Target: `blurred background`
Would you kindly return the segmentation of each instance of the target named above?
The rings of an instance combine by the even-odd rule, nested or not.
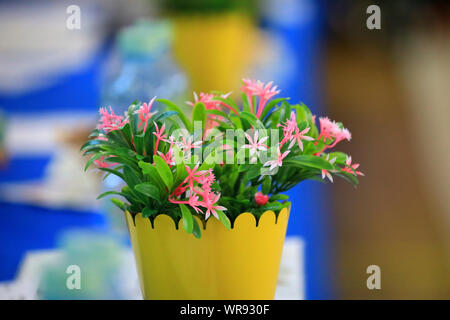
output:
[[[276,297],[289,299],[450,299],[450,293],[450,82],[450,6],[448,1],[402,0],[393,1],[235,0],[136,0],[6,1],[0,2],[0,298],[29,299],[94,298],[139,299],[136,276],[128,271],[134,268],[122,215],[104,201],[94,200],[99,192],[119,185],[112,177],[105,180],[93,172],[83,172],[84,162],[78,149],[96,123],[98,107],[111,105],[116,111],[125,110],[133,100],[147,101],[156,96],[171,99],[182,105],[192,98],[192,91],[237,91],[242,77],[273,80],[292,101],[304,101],[316,115],[326,115],[345,124],[353,134],[352,142],[339,144],[340,149],[351,154],[366,175],[356,190],[341,180],[329,185],[312,182],[303,183],[289,192],[293,204]],[[87,271],[82,292],[69,292],[60,286],[67,277],[65,266],[74,262]],[[381,29],[369,30],[366,25],[368,5],[377,4],[381,11]],[[381,290],[367,290],[368,265],[378,265],[381,269]]]

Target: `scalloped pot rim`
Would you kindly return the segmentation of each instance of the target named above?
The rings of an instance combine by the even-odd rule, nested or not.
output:
[[[231,229],[239,228],[239,224],[247,224],[251,223],[258,227],[263,226],[268,223],[272,224],[276,224],[280,219],[280,215],[285,215],[288,219],[290,210],[290,206],[286,208],[283,208],[277,216],[273,210],[267,210],[260,216],[258,222],[255,216],[249,212],[245,212],[238,215],[232,224]],[[154,229],[161,223],[166,224],[161,220],[169,220],[173,222],[175,229],[182,229],[182,219],[180,219],[177,227],[172,217],[164,213],[163,213],[156,216],[152,224],[149,219],[145,219],[150,222],[149,225]],[[133,216],[128,210],[125,214],[129,214],[133,221],[135,228],[136,224],[136,220],[135,217],[142,213],[139,213]],[[206,226],[212,221],[219,221],[212,216],[206,221]],[[197,217],[192,217],[197,220],[200,225],[202,225],[201,220]],[[225,227],[221,222],[220,224],[224,229]],[[141,217],[142,220],[142,214]]]

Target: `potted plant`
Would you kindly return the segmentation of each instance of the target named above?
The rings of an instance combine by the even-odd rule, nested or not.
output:
[[[272,84],[244,79],[242,89],[243,104],[241,108],[227,95],[218,92],[194,94],[191,120],[174,104],[167,100],[154,98],[148,103],[133,102],[125,115],[117,115],[111,110],[100,108],[101,117],[98,125],[82,148],[85,154],[90,156],[85,169],[94,164],[108,175],[112,174],[122,178],[127,185],[119,191],[109,191],[98,196],[118,195],[123,199],[111,198],[112,202],[125,212],[144,298],[153,299],[273,299],[290,206],[287,195],[282,194],[302,181],[309,179],[333,181],[334,176],[344,178],[354,185],[358,183],[357,176],[362,174],[347,154],[331,150],[341,141],[351,139],[350,132],[340,124],[325,118],[316,119],[304,104],[290,104],[287,98],[271,99],[280,92]],[[167,111],[157,115],[150,110],[155,102],[165,105]]]

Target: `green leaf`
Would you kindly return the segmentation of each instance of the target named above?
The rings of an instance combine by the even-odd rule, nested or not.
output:
[[[241,93],[242,101],[242,108],[243,106],[242,111],[244,111],[250,113],[251,109],[250,111],[250,106],[249,99],[245,93]]]
[[[345,163],[347,156],[345,153],[341,152],[332,152],[330,153],[329,154],[329,160],[333,160],[331,159],[336,158],[336,160],[335,164],[345,164]]]
[[[247,174],[247,179],[250,180],[254,179],[255,178],[260,176],[261,174],[261,166],[256,164],[253,164],[249,169],[246,174]]]
[[[245,164],[240,164],[238,167],[238,172],[243,172],[247,171],[253,166],[252,164],[244,163]]]
[[[225,225],[226,229],[230,230],[231,228],[231,224],[229,219],[224,212],[220,210],[216,210],[217,213],[219,217],[219,220]]]
[[[88,137],[89,138],[98,137],[100,133],[101,132],[97,129],[94,129]]]
[[[144,205],[145,205],[148,203],[148,199],[143,195],[131,188],[130,187],[129,185],[125,185],[122,189],[121,191],[126,195],[127,200],[131,201],[129,202],[133,204],[134,204],[138,202]]]
[[[241,118],[244,119],[249,122],[250,125],[255,129],[266,129],[265,127],[259,119],[254,115],[250,113],[246,112],[241,112],[240,115]]]
[[[144,161],[139,161],[138,166],[142,169],[142,173],[148,175],[149,178],[153,184],[159,187],[161,193],[165,191],[165,185],[162,179],[154,165],[151,164]]]
[[[229,117],[230,119],[233,123],[236,129],[243,129],[242,123],[240,117],[234,114],[231,114]]]
[[[150,163],[146,162],[142,160],[138,162],[138,165],[141,169],[143,174],[150,174],[155,170],[154,166]]]
[[[278,98],[270,101],[265,107],[261,115],[260,119],[265,119],[266,115],[279,103],[290,99],[288,98]]]
[[[124,135],[125,139],[130,147],[134,146],[133,145],[132,131],[131,127],[129,123],[128,123],[124,125],[124,126],[121,130],[122,134]]]
[[[124,211],[128,210],[127,209],[127,207],[125,203],[120,200],[116,198],[111,198],[110,201],[120,209]]]
[[[130,126],[132,133],[132,135],[136,135],[137,133],[137,127],[139,122],[138,114],[136,114],[136,112],[140,106],[140,105],[136,99],[129,107],[128,110],[128,115]]]
[[[211,168],[214,168],[215,165],[216,155],[215,151],[213,151],[204,159],[202,163],[198,169],[199,171],[208,170]]]
[[[152,121],[158,122],[158,120],[161,124],[163,119],[164,120],[171,117],[175,115],[178,115],[178,112],[174,111],[167,111],[163,113],[162,113],[157,116],[154,117],[154,120],[152,117]]]
[[[272,210],[276,212],[280,210],[283,206],[282,204],[276,201],[272,202],[270,202],[263,206],[258,209],[263,210]]]
[[[94,139],[92,140],[90,140],[85,143],[84,143],[80,149],[80,151],[82,151],[88,148],[93,147],[99,146],[103,145],[107,143],[107,141],[100,140]]]
[[[103,198],[109,195],[118,195],[122,196],[126,198],[126,195],[120,192],[114,191],[108,191],[106,192],[105,192],[99,195],[96,199],[98,200]]]
[[[87,162],[85,166],[84,171],[88,171],[87,170],[92,164],[95,160],[97,160],[103,156],[103,154],[99,153],[97,154],[96,154],[90,158]]]
[[[148,182],[144,183],[138,184],[133,188],[139,192],[150,197],[151,198],[159,202],[160,200],[160,195],[159,188],[156,186]]]
[[[140,135],[135,135],[134,138],[134,145],[137,153],[139,154],[143,154],[144,148],[144,136]]]
[[[286,120],[290,118],[291,114],[291,107],[289,103],[285,102],[284,101],[281,105],[281,109],[280,107],[281,113],[280,118],[280,122],[284,123]]]
[[[180,118],[187,130],[191,132],[192,130],[192,126],[188,119],[185,115],[183,111],[175,104],[169,100],[163,99],[157,99],[155,100],[166,105],[169,110],[172,110],[177,112],[179,114],[177,114]]]
[[[263,194],[269,194],[271,190],[271,178],[269,176],[265,176],[263,179],[261,187],[262,187],[261,190]]]
[[[289,196],[282,194],[274,194],[276,195],[272,195],[269,199],[270,201],[283,200],[288,200],[289,198]]]
[[[147,202],[145,198],[140,198],[141,195],[133,190],[127,185],[126,185],[122,187],[121,191],[129,202],[131,203],[135,203],[137,202],[141,203],[145,205]]]
[[[145,208],[142,211],[142,216],[143,218],[147,218],[151,216],[156,214],[159,211],[155,209],[151,209],[147,207],[143,207]]]
[[[293,165],[293,166],[302,168],[307,167],[319,169],[332,170],[334,169],[334,166],[328,161],[321,157],[310,155],[298,155],[300,156],[295,156],[295,157],[284,160],[283,164]]]
[[[103,148],[99,147],[92,147],[87,149],[83,152],[83,156],[86,156],[92,154],[96,154],[103,151]]]
[[[116,170],[109,168],[99,168],[99,170],[104,171],[117,176],[122,179],[122,180],[126,182],[126,181],[123,174],[121,173],[117,170]]]
[[[225,112],[218,110],[212,109],[208,109],[210,110],[206,110],[207,115],[214,115],[222,117],[230,121],[231,121],[229,117]]]
[[[126,166],[123,169],[123,173],[125,182],[132,188],[135,188],[133,187],[141,182],[139,177],[133,170]]]
[[[188,175],[185,165],[183,161],[179,161],[176,165],[176,174],[175,185],[177,186],[181,184],[185,179]]]
[[[156,155],[154,157],[155,167],[159,175],[168,189],[169,190],[171,190],[173,183],[173,175],[171,170],[167,163],[160,157],[160,156]]]
[[[239,112],[239,109],[236,103],[231,99],[230,98],[214,97],[212,100],[220,101],[221,102],[225,104],[226,104],[232,108],[236,111]],[[234,112],[227,108],[229,110],[235,114]],[[224,105],[223,108],[226,108]]]
[[[139,173],[139,168],[136,163],[132,158],[120,156],[111,156],[113,157],[109,157],[104,160],[106,162],[116,163],[125,164],[136,172]],[[108,155],[110,154],[109,152]]]
[[[347,172],[343,171],[340,171],[332,174],[338,176],[342,178],[353,185],[355,187],[357,186],[359,182],[356,176]]]
[[[193,228],[192,232],[195,237],[199,239],[201,238],[201,229],[198,223],[197,219],[194,218],[193,221]]]
[[[121,131],[122,129],[118,130],[116,130],[112,131],[107,134],[108,141],[116,147],[118,146],[125,147],[129,147],[128,143]]]
[[[280,123],[281,110],[282,109],[278,108],[271,113],[267,120],[267,125],[271,124],[270,125],[271,128],[276,129],[278,124]]]
[[[193,231],[193,218],[191,213],[189,209],[183,204],[179,204],[181,211],[182,214],[183,228],[187,233],[192,233]]]
[[[195,127],[194,123],[197,121],[201,121],[202,125],[202,132],[203,132],[205,127],[206,121],[206,108],[204,104],[200,102],[194,106],[192,113],[192,123],[194,130],[195,128]]]

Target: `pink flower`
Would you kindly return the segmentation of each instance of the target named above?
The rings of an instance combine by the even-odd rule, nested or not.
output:
[[[156,113],[151,113],[151,108],[156,98],[156,96],[147,104],[148,103],[143,103],[139,109],[139,110],[136,111],[136,114],[138,114],[141,121],[138,126],[139,129],[143,123],[144,125],[143,133],[145,134],[147,128],[148,120]]]
[[[172,147],[170,147],[167,153],[164,155],[162,152],[158,151],[158,154],[169,166],[170,167],[176,164],[173,153]]]
[[[246,94],[249,95],[253,95],[258,89],[258,81],[254,80],[248,79],[243,78],[242,81],[244,85],[241,87],[241,91]]]
[[[327,177],[332,183],[333,181],[333,179],[331,174],[328,170],[322,169],[321,171],[322,175],[322,179],[325,179]],[[329,159],[329,153],[326,158],[327,162],[328,160],[330,164],[334,164],[336,160],[336,157],[330,160]]]
[[[349,142],[351,138],[351,134],[348,129],[344,128],[341,129],[338,124],[334,121],[332,121],[328,118],[326,117],[324,118],[319,118],[320,126],[320,134],[317,140],[320,140],[320,138],[323,138],[324,143],[327,139],[335,139],[333,145],[328,147],[331,147],[335,145],[346,138]]]
[[[128,122],[128,119],[125,119],[121,116],[116,115],[110,106],[110,112],[109,114],[106,108],[101,108],[100,107],[99,112],[101,116],[98,126],[97,125],[98,130],[103,130],[107,133],[119,129]]]
[[[232,111],[236,114],[238,115],[238,114],[237,110],[226,104],[221,101],[215,100],[213,99],[218,96],[210,93],[200,93],[200,97],[198,96],[196,92],[194,92],[194,102],[185,102],[188,104],[192,106],[193,106],[198,103],[201,102],[205,105],[205,108],[210,110],[212,109],[216,110],[220,110],[220,106],[224,106]],[[220,95],[220,97],[225,99],[226,98],[232,93],[231,92],[224,94]]]
[[[210,188],[212,184],[215,180],[215,176],[213,173],[212,169],[210,169],[206,171],[199,171],[202,173],[196,181],[201,185],[203,190],[210,191]]]
[[[271,81],[264,86],[264,83],[260,82],[257,83],[261,86],[259,87],[255,94],[259,96],[266,101],[270,99],[274,96],[280,93],[280,90],[277,90],[277,86],[272,87],[273,83],[272,81]]]
[[[250,157],[259,154],[259,151],[267,150],[268,146],[264,144],[263,144],[268,138],[268,136],[261,138],[258,142],[259,135],[259,131],[257,130],[256,130],[253,139],[249,134],[245,133],[245,136],[249,142],[249,144],[246,144],[241,147],[244,148],[248,148],[250,151]]]
[[[266,84],[258,80],[258,81],[246,79],[242,79],[244,86],[240,89],[247,95],[250,105],[251,113],[253,113],[253,96],[259,97],[259,104],[256,113],[257,118],[261,118],[260,117],[264,109],[264,107],[268,100],[280,92],[277,88],[277,86],[272,87],[273,83],[274,82],[270,82]]]
[[[222,106],[227,108],[233,112],[237,115],[239,115],[237,111],[229,105],[221,101],[213,99],[218,96],[213,94],[207,93],[200,93],[200,99],[194,91],[194,102],[188,102],[186,103],[192,106],[200,102],[204,104],[207,110],[221,110]],[[205,132],[204,136],[206,136],[210,129],[218,125],[219,124],[216,120],[220,121],[224,119],[222,116],[209,114],[206,120],[205,128]],[[222,98],[227,98],[232,92],[225,94],[219,96]]]
[[[241,91],[247,96],[249,104],[250,104],[250,111],[253,115],[253,95],[254,93],[257,89],[257,82],[254,80],[247,79],[243,78],[242,80],[244,84],[241,88]]]
[[[211,93],[200,93],[200,99],[196,92],[193,93],[194,97],[194,102],[188,102],[186,103],[192,106],[193,106],[199,102],[203,103],[207,109],[217,109],[219,105],[220,101],[213,99],[217,96]],[[220,97],[225,98],[226,98],[232,93],[231,92],[224,94],[220,95]]]
[[[357,164],[352,164],[352,160],[351,156],[347,156],[346,161],[346,167],[342,168],[341,170],[348,173],[353,174],[356,176],[358,175],[363,176],[365,175],[360,171],[356,171],[356,169],[361,165]]]
[[[169,201],[171,200],[171,196],[175,196],[176,197],[180,196],[185,192],[188,187],[189,186],[185,186],[182,184],[180,184],[174,191],[172,195],[170,196],[169,197]],[[171,202],[173,202],[172,200]]]
[[[332,148],[338,143],[346,138],[349,142],[351,138],[351,134],[348,129],[342,128],[335,122],[326,117],[324,118],[319,118],[320,126],[320,133],[317,139],[317,143],[322,137],[324,144],[329,140],[334,141],[329,145],[325,145],[323,149],[315,154],[319,155],[327,149]]]
[[[153,132],[153,134],[158,138],[156,139],[165,141],[167,137],[167,134],[164,134],[165,128],[165,123],[163,123],[160,130],[156,122],[154,122],[156,132]]]
[[[218,101],[212,100],[214,97],[214,95],[213,94],[205,93],[200,93],[200,99],[196,92],[193,93],[194,97],[194,102],[191,102],[187,101],[186,103],[193,107],[196,104],[200,102],[201,102],[205,105],[206,109],[218,109]]]
[[[154,155],[156,155],[158,149],[159,143],[162,139],[162,141],[166,141],[167,135],[168,134],[164,134],[165,126],[165,122],[161,127],[161,129],[160,130],[156,122],[152,122],[154,123],[156,132],[153,132],[157,139],[155,144]]]
[[[188,175],[183,182],[183,184],[187,183],[191,189],[192,187],[193,189],[193,183],[195,182],[199,183],[200,180],[204,174],[208,171],[197,171],[200,165],[198,162],[192,169],[188,166],[185,166]]]
[[[294,146],[295,142],[297,142],[301,151],[303,151],[303,145],[302,140],[312,141],[315,139],[305,135],[309,132],[310,128],[305,128],[304,130],[300,131],[297,124],[296,115],[294,111],[291,111],[290,119],[289,117],[284,124],[278,124],[277,126],[283,128],[283,132],[284,136],[280,144],[281,148],[287,141],[291,141],[288,147],[290,149]]]
[[[227,208],[217,205],[217,201],[219,200],[220,196],[220,194],[210,193],[206,195],[201,203],[202,207],[206,208],[205,217],[205,219],[208,219],[211,214],[218,219],[219,219],[217,212],[217,210],[225,211]]]
[[[199,208],[197,207],[201,206],[201,202],[199,201],[199,197],[195,193],[191,193],[190,198],[189,196],[188,204],[198,213],[203,213],[203,211]]]
[[[118,164],[119,163],[116,163],[104,161],[105,160],[105,156],[101,156],[98,160],[94,160],[94,162],[98,167],[102,168],[106,168],[114,166]]]
[[[296,132],[292,137],[291,144],[290,142],[289,149],[295,144],[296,140],[298,144],[301,151],[303,151],[303,147],[302,140],[311,141],[312,141],[315,139],[309,136],[306,136],[306,133],[308,133],[310,129],[311,128],[306,128],[300,132],[298,128],[297,127]]]
[[[325,141],[328,139],[332,139],[336,131],[337,133],[340,129],[337,123],[336,122],[331,120],[327,117],[321,117],[319,118],[320,128],[320,134],[317,140],[320,140],[321,137]]]
[[[187,165],[186,168],[188,175],[185,180],[177,187],[173,193],[169,195],[169,202],[177,204],[186,204],[190,206],[198,213],[203,213],[200,207],[206,208],[205,216],[206,220],[211,214],[218,218],[217,210],[226,210],[225,207],[217,205],[217,203],[221,195],[213,192],[211,187],[215,180],[215,178],[212,169],[205,171],[198,171],[199,163],[193,169],[190,169]],[[175,199],[183,196],[184,193],[185,197],[185,200]]]
[[[278,148],[277,151],[277,157],[276,159],[267,161],[263,166],[270,166],[269,170],[273,170],[274,168],[281,167],[282,165],[283,159],[289,154],[290,150],[288,150],[281,154],[280,148]]]
[[[351,140],[351,134],[348,129],[344,128],[342,129],[337,130],[339,131],[334,132],[334,136],[335,138],[338,142],[343,140],[345,139],[349,141]]]
[[[203,142],[202,140],[193,142],[193,136],[191,135],[187,137],[181,137],[181,141],[177,142],[177,144],[179,147],[183,152],[185,156],[187,155],[191,155],[190,150],[198,148],[200,148]]]
[[[294,111],[291,111],[290,119],[289,117],[284,124],[277,124],[278,127],[282,127],[283,129],[283,134],[284,136],[280,144],[282,146],[288,141],[292,139],[294,131],[298,129],[297,124],[296,115]]]

